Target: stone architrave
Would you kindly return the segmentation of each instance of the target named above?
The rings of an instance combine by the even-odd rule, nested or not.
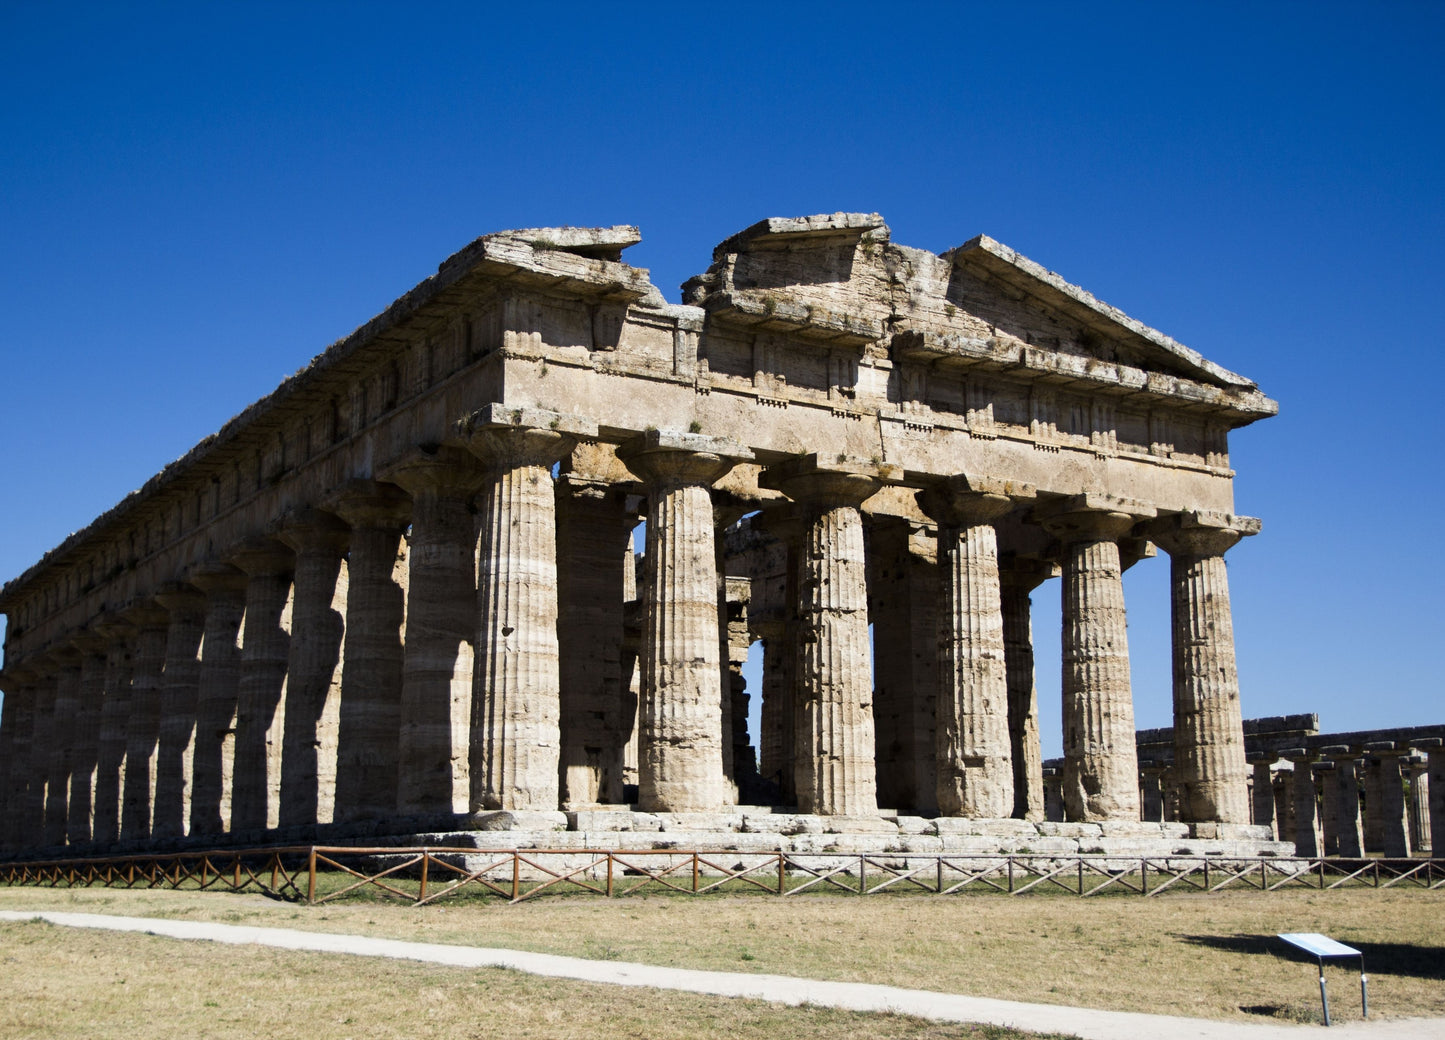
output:
[[[1046,819],[1031,617],[1031,592],[1056,573],[1055,565],[1046,561],[1015,557],[1003,565],[1000,571],[1000,589],[1006,668],[1009,692],[1009,727],[1014,777],[1014,800],[1013,817],[1037,822]]]
[[[276,536],[295,553],[291,638],[288,650],[279,818],[281,826],[311,826],[332,822],[334,810],[343,649],[349,585],[345,555],[351,530],[333,514],[310,508],[285,518]]]
[[[974,818],[1007,818],[1015,808],[1012,742],[1009,730],[1009,700],[997,540],[994,522],[1015,507],[1015,499],[1033,499],[1034,488],[998,480],[960,477],[946,483],[931,486],[916,496],[921,509],[939,523],[938,545],[941,586],[938,617],[939,693],[937,704],[937,796],[940,815]]]
[[[1246,788],[1247,771],[1230,602],[1224,553],[1243,537],[1259,533],[1259,519],[1195,511],[1154,523],[1150,536],[1170,553],[1173,668],[1175,762],[1179,777],[1186,821],[1245,824],[1250,817]]]
[[[126,753],[120,837],[125,840],[150,837],[160,731],[162,674],[165,662],[168,612],[153,601],[127,608],[122,615],[136,627],[129,708],[126,727]]]
[[[386,818],[396,811],[404,660],[402,633],[405,617],[405,596],[395,576],[401,539],[411,513],[411,502],[398,486],[362,479],[346,484],[328,506],[350,526],[347,572],[348,583],[338,726],[334,821]]]
[[[50,731],[49,764],[44,819],[44,844],[59,847],[67,841],[71,774],[75,748],[74,727],[79,712],[81,691],[82,655],[69,644],[51,649],[50,656],[57,666],[54,703]]]
[[[1364,839],[1360,809],[1360,779],[1361,765],[1350,748],[1342,746],[1330,746],[1322,749],[1322,753],[1331,756],[1334,762],[1334,786],[1336,855],[1357,858],[1364,855]]]
[[[204,634],[206,597],[197,587],[172,582],[158,590],[156,598],[169,616],[161,694],[159,731],[152,829],[155,837],[178,837],[184,835],[189,822],[201,662],[201,645]]]
[[[1322,855],[1322,846],[1318,805],[1318,795],[1313,767],[1313,758],[1303,749],[1284,751],[1282,755],[1294,765],[1291,784],[1295,827],[1293,837],[1297,856],[1312,858]]]
[[[727,802],[727,784],[723,768],[722,688],[714,521],[710,487],[740,461],[751,459],[751,453],[738,443],[704,435],[649,431],[619,449],[619,459],[645,483],[647,496],[646,567],[642,597],[644,616],[640,662],[641,693],[639,711],[639,807],[645,811],[681,812],[717,810]]]
[[[1057,511],[1040,518],[1046,530],[1062,543],[1063,575],[1063,689],[1064,765],[1062,786],[1067,815],[1070,821],[1139,820],[1137,759],[1119,540],[1127,535],[1139,519],[1153,514],[1148,507],[1085,494],[1066,501]]]
[[[93,797],[106,668],[106,641],[94,632],[85,632],[73,637],[72,641],[82,654],[80,685],[80,701],[75,719],[67,829],[67,843],[73,846],[88,845],[92,838]]]
[[[296,561],[290,550],[270,539],[252,542],[234,554],[231,561],[248,575],[237,700],[230,827],[232,832],[255,831],[279,826],[281,773],[288,662],[292,628],[292,578]]]
[[[189,835],[221,835],[230,825],[239,689],[242,668],[240,634],[247,599],[248,579],[242,571],[225,563],[213,563],[192,569],[187,580],[206,594],[205,615],[197,689],[196,724],[192,757]]]
[[[120,835],[122,778],[127,748],[126,729],[130,700],[132,660],[130,642],[135,633],[135,628],[112,613],[104,616],[92,626],[107,642],[107,655],[101,723],[98,737],[92,837],[97,844],[116,842]]]
[[[637,517],[627,509],[626,491],[601,481],[563,474],[557,484],[557,528],[559,631],[567,634],[559,646],[561,773],[560,802],[565,807],[622,803],[624,760],[632,717],[624,718],[621,670],[626,575],[631,559],[618,550],[629,547]]]
[[[479,527],[477,664],[473,684],[472,760],[472,810],[558,810],[560,752],[560,678],[557,622],[556,501],[551,469],[582,438],[596,438],[596,424],[546,411],[488,406],[457,425],[459,432],[484,465],[483,486],[477,497]]]
[[[781,491],[800,505],[808,519],[800,570],[798,693],[801,707],[797,716],[795,778],[800,812],[823,815],[862,816],[877,813],[871,662],[867,607],[864,535],[860,506],[887,482],[901,480],[899,467],[847,457],[825,463],[814,453],[776,464],[763,471],[759,484]]]
[[[416,448],[380,475],[403,488],[412,499],[412,519],[407,544],[407,578],[397,771],[397,812],[404,817],[444,817],[468,812],[471,798],[470,758],[477,609],[476,558],[477,536],[469,505],[481,481],[477,460],[459,447]]]

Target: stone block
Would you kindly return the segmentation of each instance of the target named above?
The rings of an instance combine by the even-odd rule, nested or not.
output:
[[[854,816],[836,815],[820,817],[825,832],[830,834],[847,835],[866,835],[877,834],[898,835],[898,824],[893,820],[869,816]]]
[[[921,835],[938,834],[933,820],[928,818],[915,816],[899,815],[897,819],[897,824],[900,834],[911,835]]]
[[[633,830],[656,831],[661,830],[661,824],[653,814],[632,812],[625,810],[577,810],[566,813],[569,830],[592,832],[616,832]]]
[[[1050,822],[1046,821],[1035,824],[1040,835],[1051,837],[1062,837],[1080,839],[1101,837],[1103,832],[1100,824],[1094,823],[1072,822]]]
[[[1159,823],[1127,820],[1108,820],[1099,822],[1102,837],[1108,838],[1147,838],[1156,839],[1161,836],[1161,827]]]
[[[679,813],[661,812],[653,814],[660,824],[660,829],[665,832],[734,832],[742,830],[744,818],[741,814],[724,812],[697,812]]]
[[[821,817],[805,814],[766,813],[744,815],[742,828],[745,832],[787,835],[810,833],[816,834],[823,833],[824,828]]]
[[[1008,819],[969,819],[953,817],[940,817],[933,821],[938,834],[946,836],[951,834],[984,836],[999,838],[1027,839],[1036,837],[1040,834],[1037,825],[1031,821]]]
[[[565,831],[569,828],[567,814],[560,812],[521,810],[498,810],[479,813],[474,816],[472,824],[475,829],[481,831]]]

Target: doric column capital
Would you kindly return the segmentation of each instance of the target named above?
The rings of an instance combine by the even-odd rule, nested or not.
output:
[[[297,553],[319,552],[339,555],[345,552],[349,541],[350,527],[332,513],[309,507],[291,511],[282,518],[275,530],[275,537]]]
[[[918,493],[915,499],[923,512],[942,526],[969,527],[992,522],[1009,512],[1020,502],[1035,499],[1037,492],[1033,485],[989,477],[958,475],[931,485]]]
[[[92,626],[106,641],[108,645],[127,639],[134,635],[137,631],[136,626],[132,624],[117,612],[110,611],[101,615],[93,622]]]
[[[1215,512],[1192,511],[1157,519],[1148,526],[1149,537],[1173,556],[1205,557],[1221,555],[1244,537],[1258,533],[1262,526],[1259,519]]]
[[[1033,518],[1042,525],[1048,533],[1065,543],[1075,542],[1116,541],[1128,534],[1139,521],[1154,518],[1157,512],[1153,507],[1141,502],[1106,495],[1083,494],[1037,507]]]
[[[280,542],[272,538],[263,537],[250,540],[237,547],[229,556],[230,562],[251,577],[278,576],[291,573],[295,564],[294,553]]]
[[[207,594],[223,594],[229,592],[238,595],[243,595],[248,581],[246,573],[234,566],[217,561],[194,566],[187,574],[187,581]]]
[[[787,459],[763,469],[759,479],[760,486],[782,492],[790,498],[811,508],[826,509],[841,507],[858,507],[887,483],[898,483],[904,476],[900,466],[840,454],[830,457],[813,453]]]
[[[414,498],[426,492],[447,489],[459,491],[469,497],[482,485],[482,475],[477,460],[470,453],[451,446],[421,445],[407,452],[379,471],[378,476],[385,481],[399,486]]]
[[[190,583],[176,581],[163,584],[157,588],[154,599],[172,615],[188,615],[198,616],[203,614],[205,607],[205,594],[196,586]]]
[[[1002,588],[1028,593],[1045,581],[1060,575],[1060,567],[1053,561],[1006,553],[1001,561],[1000,572],[1000,583]]]
[[[169,612],[162,606],[153,600],[146,600],[126,606],[120,613],[122,617],[133,625],[140,632],[164,631],[169,622]]]
[[[1360,756],[1360,751],[1351,745],[1325,745],[1318,750],[1321,755],[1335,764],[1348,763],[1353,765]]]
[[[1317,754],[1313,750],[1302,748],[1292,748],[1279,751],[1277,756],[1298,766],[1308,766],[1317,760]]]
[[[61,642],[48,648],[47,653],[56,664],[60,670],[78,669],[81,665],[84,654],[74,643],[73,639],[68,638]]]
[[[91,655],[104,655],[107,643],[106,639],[97,632],[88,629],[75,633],[68,637],[70,643],[78,649],[82,654]]]
[[[753,460],[753,453],[740,443],[725,438],[696,434],[649,430],[620,446],[617,453],[624,464],[653,490],[684,486],[709,486],[724,476],[738,463]]]
[[[498,404],[490,404],[456,423],[455,432],[469,450],[489,469],[510,469],[521,466],[550,466],[567,454],[579,439],[595,439],[598,434],[596,423],[581,417],[532,408],[507,408]]]
[[[354,529],[376,529],[400,531],[406,527],[411,518],[411,504],[409,496],[396,484],[363,479],[354,479],[346,483],[325,501],[326,507]]]

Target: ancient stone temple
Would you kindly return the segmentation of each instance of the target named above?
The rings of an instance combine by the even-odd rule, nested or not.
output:
[[[985,236],[940,255],[894,244],[877,214],[764,220],[722,243],[673,305],[622,254],[640,238],[634,227],[532,229],[487,235],[2,589],[7,622],[0,729],[0,835],[9,851],[495,828],[917,836],[989,834],[1021,842],[1071,834],[1268,839],[1253,827],[1224,553],[1260,523],[1234,513],[1228,433],[1277,411],[1257,387]],[[1161,547],[1172,571],[1175,832],[1142,819],[1122,573]],[[1055,577],[1063,583],[1063,825],[1045,825],[1031,637],[1030,591]],[[764,657],[762,690],[745,690],[739,668],[756,641]],[[748,732],[749,700],[761,696],[761,731]]]

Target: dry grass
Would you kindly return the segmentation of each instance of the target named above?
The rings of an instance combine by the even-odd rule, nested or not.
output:
[[[841,1040],[1045,1039],[1039,1035],[987,1027],[943,1025],[894,1014],[870,1015],[812,1007],[792,1008],[751,1001],[538,978],[499,969],[478,970],[172,940],[146,935],[61,928],[38,922],[0,924],[0,960],[5,980],[5,1000],[0,1003],[0,1037],[54,1039],[143,1036],[150,1040],[260,1037],[303,1040],[345,1040],[349,1038],[553,1038],[646,1037],[650,1040],[696,1040],[700,1037],[759,1040],[791,1035]]]
[[[249,895],[0,888],[0,909],[49,908],[284,926],[430,941],[533,950],[593,958],[878,983],[1021,1000],[1241,1020],[1265,1017],[1306,1020],[1319,1016],[1314,964],[1289,957],[1271,937],[1281,931],[1321,931],[1365,950],[1373,1014],[1382,1017],[1445,1015],[1445,892],[1387,891],[1236,893],[1173,896],[1160,899],[972,896],[950,897],[633,897],[608,901],[593,897],[541,899],[515,906],[477,901],[421,908],[355,901],[308,908]],[[1331,968],[1332,1009],[1343,1022],[1359,1015],[1356,978],[1343,969]]]

